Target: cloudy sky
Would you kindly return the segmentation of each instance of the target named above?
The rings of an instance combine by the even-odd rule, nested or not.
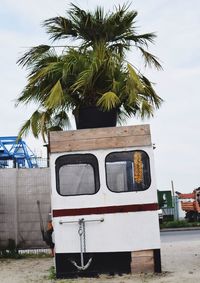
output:
[[[143,121],[132,119],[127,122],[128,125],[146,123],[150,123],[152,132],[152,140],[156,145],[155,156],[156,174],[158,189],[163,190],[171,188],[172,179],[176,190],[187,192],[200,185],[200,134],[199,130],[200,112],[200,95],[199,91],[200,69],[200,0],[134,0],[131,4],[131,8],[138,11],[137,24],[139,32],[156,32],[157,36],[155,44],[148,49],[161,60],[164,70],[159,72],[151,69],[145,71],[149,78],[156,83],[155,87],[157,92],[165,101],[160,110],[156,112],[153,119]],[[26,72],[16,65],[16,61],[28,47],[49,42],[44,30],[41,26],[43,20],[59,15],[64,15],[71,1],[65,0],[16,0],[1,0],[0,19],[0,80],[1,92],[0,115],[0,136],[16,135],[22,123],[28,118],[34,109],[34,105],[29,107],[20,106],[15,109],[14,104],[15,99],[19,95],[26,83]],[[98,5],[104,6],[105,10],[110,9],[115,5],[125,3],[120,0],[75,0],[74,3],[85,9],[91,9]],[[26,140],[29,146],[39,155],[44,154],[43,143],[29,136]],[[142,69],[142,61],[135,58],[135,52],[129,54],[129,60],[133,63],[137,62]]]

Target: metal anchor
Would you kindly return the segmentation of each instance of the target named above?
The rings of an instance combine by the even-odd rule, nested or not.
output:
[[[82,218],[77,221],[78,220],[66,221],[60,220],[59,223],[60,225],[73,223],[77,223],[78,221],[79,227],[78,232],[80,239],[80,248],[81,262],[81,266],[78,265],[74,260],[70,260],[70,261],[78,270],[79,271],[83,271],[87,269],[90,265],[92,261],[92,259],[91,257],[85,265],[84,260],[84,253],[86,253],[86,241],[85,224],[87,222],[103,222],[104,220],[104,218],[96,219],[86,220],[83,218]]]
[[[84,262],[84,254],[86,251],[86,243],[85,226],[85,222],[83,217],[81,220],[80,218],[78,222],[79,226],[78,232],[80,239],[80,250],[81,262],[81,266],[78,265],[75,261],[71,260],[71,262],[79,271],[83,271],[87,269],[90,265],[92,261],[92,259],[91,257],[85,265]]]

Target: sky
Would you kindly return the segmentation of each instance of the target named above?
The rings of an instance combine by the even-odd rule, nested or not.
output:
[[[128,56],[128,60],[142,69],[151,81],[155,83],[156,93],[163,98],[164,102],[159,110],[155,112],[154,118],[143,120],[132,118],[127,121],[127,125],[142,124],[150,124],[151,128],[152,140],[156,147],[154,152],[157,186],[158,190],[170,190],[172,180],[176,191],[189,192],[200,186],[200,133],[199,129],[200,115],[200,92],[198,83],[200,80],[200,0],[135,0],[130,2],[130,8],[138,12],[137,21],[138,33],[155,32],[157,36],[155,44],[149,46],[149,51],[158,57],[163,67],[163,71],[158,71],[151,69],[144,70],[142,62],[133,51]],[[27,72],[15,63],[28,48],[42,44],[49,44],[48,36],[42,26],[42,22],[46,19],[60,15],[64,16],[72,1],[64,0],[17,0],[1,0],[0,19],[0,80],[1,92],[0,115],[0,136],[13,136],[17,135],[20,127],[30,116],[36,108],[35,104],[27,107],[21,105],[15,108],[15,100],[20,94],[26,84]],[[112,10],[115,5],[125,3],[120,0],[77,0],[72,2],[86,10],[94,9],[97,5],[104,7],[105,11]],[[30,134],[25,140],[30,148],[39,156],[45,157],[45,150],[42,140],[36,140]]]

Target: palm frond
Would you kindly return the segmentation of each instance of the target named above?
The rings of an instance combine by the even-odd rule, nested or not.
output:
[[[44,28],[45,27],[48,34],[50,34],[50,39],[54,40],[53,41],[57,40],[71,37],[75,37],[77,36],[77,32],[71,20],[60,16],[58,17],[51,18],[47,20],[46,19],[43,23]]]
[[[118,125],[122,125],[126,124],[127,118],[131,118],[129,116],[123,107],[122,108],[121,106],[120,111],[118,111],[117,116],[117,122],[120,124]]]
[[[26,136],[30,130],[31,130],[34,136],[35,137],[37,138],[39,134],[41,129],[40,126],[40,122],[41,114],[37,109],[31,116],[21,127],[18,134],[18,139],[22,137],[22,136]]]
[[[31,127],[31,122],[29,118],[25,123],[24,121],[24,123],[21,127],[18,134],[18,140],[23,136],[27,136],[29,132]]]
[[[71,3],[71,8],[69,11],[69,16],[73,24],[73,25],[77,32],[77,38],[82,39],[83,39],[84,43],[90,43],[92,39],[93,41],[95,35],[98,34],[98,30],[97,29],[95,34],[95,26],[96,28],[95,22],[91,13],[85,11],[74,4]],[[97,14],[99,14],[98,11]]]
[[[145,66],[149,65],[147,66],[151,67],[153,65],[156,69],[161,70],[162,70],[162,67],[158,60],[158,58],[150,53],[146,51],[141,47],[138,47],[140,51],[141,51],[145,61]]]
[[[48,111],[44,110],[46,111],[41,111],[40,126],[40,132],[44,142],[46,143],[46,137],[49,130],[49,126],[48,126],[51,122],[51,117],[52,113],[51,110],[46,110]]]
[[[46,142],[47,133],[50,131],[57,130],[62,130],[66,128],[66,127],[69,128],[70,126],[69,118],[67,114],[63,109],[59,112],[54,113],[52,110],[36,110],[31,116],[21,127],[18,134],[18,141],[22,136],[26,136],[29,132],[30,131],[32,131],[34,138],[38,138],[39,134],[41,134],[44,142]]]
[[[24,53],[24,55],[19,59],[18,59],[17,63],[23,67],[27,66],[27,67],[31,65],[37,61],[43,54],[49,51],[51,47],[48,45],[38,45],[40,46],[32,47],[31,49]]]
[[[71,124],[69,118],[69,117],[65,110],[62,110],[60,111],[54,115],[53,119],[53,123],[52,124],[57,126],[53,126],[55,127],[60,127],[60,129],[69,129],[71,128]]]
[[[37,69],[37,71],[30,76],[29,77],[29,83],[30,85],[33,84],[37,83],[40,79],[41,80],[52,73],[54,72],[52,71],[58,71],[56,70],[55,70],[56,64],[54,63],[49,63],[49,64],[45,66],[41,66],[43,67]]]
[[[143,100],[141,104],[141,108],[139,114],[140,112],[140,116],[143,120],[146,116],[148,118],[153,117],[154,112],[154,108],[153,107],[148,101],[144,100]]]
[[[64,101],[64,95],[61,83],[60,84],[60,80],[58,80],[54,86],[52,88],[47,99],[44,103],[47,109],[53,109],[58,107],[61,106]]]
[[[120,103],[120,99],[119,98],[114,92],[110,91],[105,93],[104,93],[101,98],[97,101],[97,106],[100,106],[104,111],[108,111],[114,108],[117,108],[118,107]]]
[[[143,86],[140,80],[140,78],[137,74],[133,67],[129,64],[127,64],[128,71],[129,75],[129,80],[131,83],[133,88],[139,92],[143,91]]]
[[[134,11],[128,11],[129,5],[125,3],[122,7],[120,6],[117,7],[114,12],[110,13],[110,14],[107,18],[105,25],[105,30],[107,33],[107,41],[111,42],[113,43],[121,40],[121,43],[124,43],[122,39],[126,36],[132,34],[133,30],[134,21],[137,15],[137,12],[133,10]]]
[[[41,118],[41,114],[37,109],[32,115],[30,119],[31,125],[31,129],[34,136],[34,137],[38,138],[39,134],[41,130],[40,120]]]
[[[142,94],[146,96],[146,100],[147,98],[153,106],[154,104],[154,107],[158,109],[161,105],[163,103],[163,99],[159,96],[156,93],[153,87],[152,86],[151,82],[143,75],[142,74],[141,79],[144,85],[144,90]]]
[[[118,122],[120,125],[124,125],[126,123],[127,119],[132,117],[136,115],[136,113],[141,109],[137,106],[136,108],[135,106],[133,107],[128,104],[124,104],[120,109],[120,111],[118,111],[118,115],[117,116]]]
[[[157,34],[153,33],[137,34],[132,32],[131,33],[127,35],[125,39],[131,41],[133,41],[138,47],[138,45],[141,46],[146,45],[144,46],[148,47],[148,43],[152,43],[153,45],[154,41],[155,37],[156,39],[156,35]]]

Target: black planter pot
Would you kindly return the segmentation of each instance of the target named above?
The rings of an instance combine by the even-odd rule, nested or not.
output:
[[[113,109],[107,112],[103,111],[96,107],[85,107],[74,111],[75,120],[77,129],[97,128],[106,127],[115,127],[117,122],[117,109]]]

